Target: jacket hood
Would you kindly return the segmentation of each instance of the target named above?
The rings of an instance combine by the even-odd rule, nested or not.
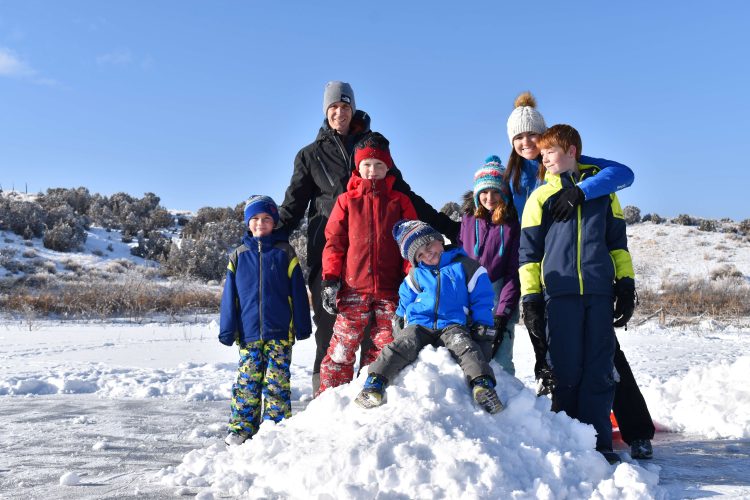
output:
[[[389,168],[385,178],[374,182],[362,178],[358,170],[353,169],[352,174],[347,184],[347,192],[356,191],[362,193],[369,191],[372,188],[376,186],[389,192],[391,191],[396,180],[395,176]]]
[[[349,134],[351,136],[361,135],[370,131],[370,124],[371,120],[369,114],[362,110],[356,110],[352,118]],[[316,140],[318,141],[335,132],[329,125],[327,118],[323,118],[323,123],[319,130]]]
[[[474,191],[470,190],[465,192],[462,199],[462,203],[461,210],[464,215],[474,215],[476,207],[474,200],[473,192]]]

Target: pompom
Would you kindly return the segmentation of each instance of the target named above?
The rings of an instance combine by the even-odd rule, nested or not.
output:
[[[502,162],[500,158],[496,155],[490,155],[485,159],[484,163],[486,164],[493,163],[497,163],[498,165],[502,165]]]
[[[536,101],[533,95],[528,91],[522,93],[515,99],[514,106],[516,108],[526,106],[536,108]]]

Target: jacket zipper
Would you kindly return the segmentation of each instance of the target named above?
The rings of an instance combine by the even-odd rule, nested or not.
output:
[[[370,266],[370,272],[373,277],[373,291],[377,293],[378,278],[376,272],[372,272],[374,268],[373,264],[379,262],[379,257],[377,254],[378,247],[377,242],[378,241],[377,236],[378,232],[375,230],[376,222],[376,214],[378,214],[376,207],[377,199],[376,184],[376,180],[369,180],[372,184],[371,197],[372,197],[371,210],[369,220],[372,225],[370,229],[369,235],[372,247]]]
[[[333,139],[334,141],[337,145],[348,168],[349,164],[350,166],[350,159],[349,155],[347,155],[343,146],[337,137],[335,133],[334,132]]]
[[[440,269],[437,269],[435,272],[437,279],[436,295],[435,302],[435,306],[434,311],[435,317],[433,329],[438,329],[438,313],[440,294],[440,287],[441,283],[440,276]]]
[[[259,266],[258,294],[259,318],[259,332],[260,340],[263,340],[263,324],[262,289],[262,280],[263,276],[262,261],[262,244],[260,240],[258,240]]]
[[[319,155],[315,154],[316,158],[324,173],[331,186],[335,188],[335,185],[329,173]]]

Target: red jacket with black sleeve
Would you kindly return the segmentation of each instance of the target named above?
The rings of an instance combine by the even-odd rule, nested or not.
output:
[[[327,280],[340,280],[343,287],[348,287],[362,293],[372,293],[378,296],[391,296],[396,293],[405,275],[405,264],[391,230],[396,222],[402,219],[417,219],[417,213],[409,197],[393,188],[396,178],[390,170],[385,178],[380,180],[363,179],[355,170],[348,183],[346,192],[337,197],[325,230],[326,242],[323,253],[323,264],[322,279]]]

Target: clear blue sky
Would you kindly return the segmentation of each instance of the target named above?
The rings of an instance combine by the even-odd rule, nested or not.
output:
[[[750,115],[749,24],[750,1],[615,2],[459,2],[395,1],[362,2],[142,1],[0,1],[0,183],[3,189],[38,191],[53,187],[86,186],[93,192],[157,193],[167,208],[180,209],[234,205],[254,193],[269,194],[280,202],[290,177],[296,151],[313,140],[322,121],[322,94],[325,81],[336,79],[352,83],[358,107],[371,113],[373,127],[391,139],[393,157],[414,189],[438,208],[471,187],[472,173],[489,153],[509,157],[506,121],[516,95],[525,89],[533,91],[548,125],[569,122],[581,131],[584,153],[620,161],[636,171],[636,184],[621,193],[621,201],[668,217],[683,213],[706,217],[749,218],[743,160]]]

